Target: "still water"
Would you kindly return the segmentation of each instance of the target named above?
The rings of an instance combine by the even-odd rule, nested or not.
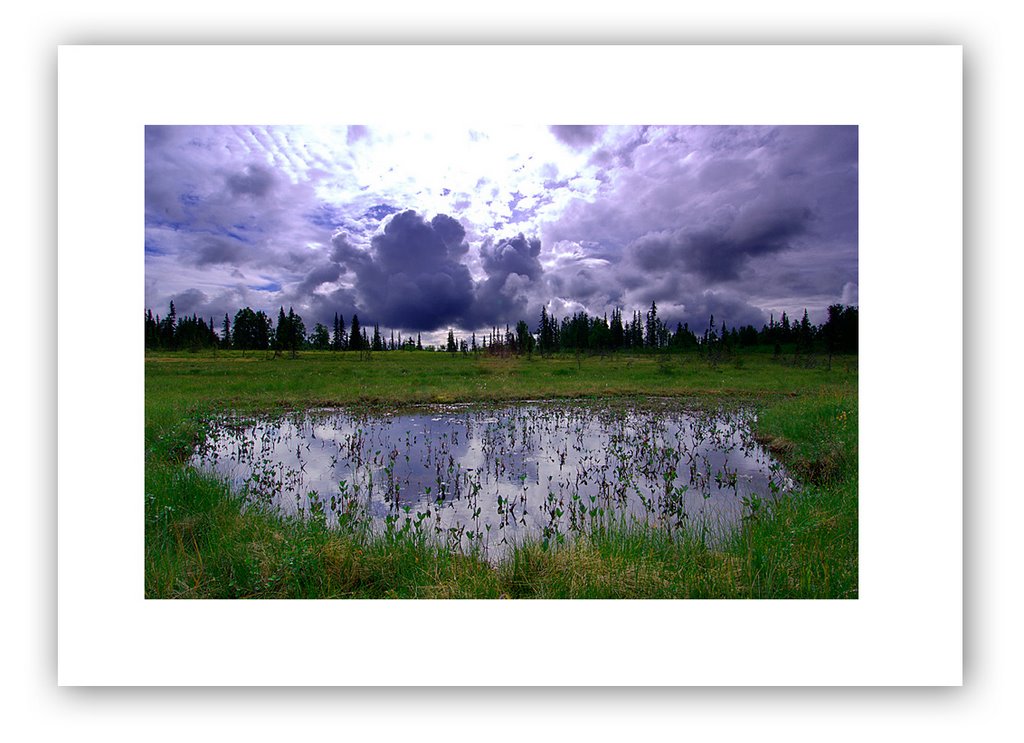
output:
[[[662,400],[629,407],[594,407],[578,403],[526,403],[488,409],[455,406],[412,409],[398,413],[364,414],[351,410],[318,410],[276,418],[225,417],[217,420],[193,457],[193,465],[231,480],[249,502],[304,518],[321,518],[331,527],[413,532],[445,542],[450,548],[476,552],[495,560],[526,537],[559,543],[610,524],[646,524],[672,532],[683,530],[714,540],[736,528],[751,507],[794,487],[783,470],[752,438],[752,414],[745,411],[686,411]]]

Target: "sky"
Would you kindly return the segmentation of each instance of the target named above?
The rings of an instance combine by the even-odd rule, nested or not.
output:
[[[407,335],[421,332],[424,344],[443,341],[451,327],[459,336],[525,320],[536,330],[543,305],[559,319],[581,310],[601,316],[620,306],[626,318],[657,303],[658,313],[673,329],[678,321],[701,333],[713,313],[717,325],[760,327],[784,311],[798,320],[806,307],[813,323],[823,322],[830,303],[858,304],[858,134],[856,126],[543,126],[408,128],[352,125],[333,127],[271,126],[147,126],[145,138],[145,295],[147,307],[162,316],[172,300],[178,313],[222,320],[246,305],[276,317],[279,308],[295,308],[310,332],[318,321],[331,327],[335,313]]]

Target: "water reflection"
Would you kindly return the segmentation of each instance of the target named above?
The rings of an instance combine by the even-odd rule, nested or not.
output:
[[[685,412],[665,403],[626,408],[599,409],[577,404],[532,403],[487,410],[462,407],[423,409],[401,414],[366,415],[344,410],[323,410],[274,419],[222,418],[193,457],[194,465],[230,479],[250,500],[289,514],[321,518],[334,527],[363,526],[377,530],[431,535],[452,547],[498,558],[527,535],[555,543],[614,524],[645,523],[674,532],[684,528],[712,540],[735,528],[753,500],[771,498],[793,486],[779,465],[752,439],[750,412]]]

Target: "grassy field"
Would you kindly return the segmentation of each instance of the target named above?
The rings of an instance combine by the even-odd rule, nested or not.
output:
[[[501,358],[420,352],[377,353],[368,359],[354,353],[304,352],[296,360],[249,352],[146,354],[146,596],[157,598],[295,597],[308,598],[589,598],[857,598],[857,359],[837,356],[829,369],[823,358],[810,365],[755,352],[737,354],[714,365],[695,355]],[[611,531],[553,550],[536,543],[522,545],[496,567],[467,555],[451,554],[423,540],[381,538],[329,529],[320,524],[242,508],[238,495],[221,482],[193,471],[185,463],[209,413],[221,410],[272,412],[322,406],[398,407],[402,404],[602,397],[673,396],[695,406],[742,402],[758,409],[758,436],[803,484],[800,492],[761,509],[725,544],[712,549],[695,540],[668,540],[663,533],[639,529]]]

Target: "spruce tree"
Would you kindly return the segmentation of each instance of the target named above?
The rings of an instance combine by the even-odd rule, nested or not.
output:
[[[362,350],[362,343],[363,337],[357,313],[353,314],[350,332],[349,335],[349,349],[356,351]]]
[[[550,353],[552,349],[552,334],[550,325],[550,321],[546,310],[546,306],[542,305],[540,324],[538,331],[539,337],[539,349],[542,354]]]
[[[805,307],[803,316],[798,327],[799,343],[802,349],[807,353],[811,350],[813,339],[813,331],[809,319],[808,313]]]
[[[151,310],[147,308],[145,316],[145,323],[144,348],[149,349],[156,348],[158,344],[157,329],[157,323]]]
[[[222,333],[221,344],[224,349],[229,349],[232,347],[231,328],[231,322],[227,313],[225,313],[222,328]]]
[[[176,337],[175,332],[177,323],[175,306],[173,301],[169,301],[169,311],[161,329],[161,344],[166,348],[173,350],[176,348]]]
[[[659,344],[659,324],[657,313],[656,303],[652,301],[651,307],[647,314],[646,321],[646,346],[650,348],[657,348]]]

